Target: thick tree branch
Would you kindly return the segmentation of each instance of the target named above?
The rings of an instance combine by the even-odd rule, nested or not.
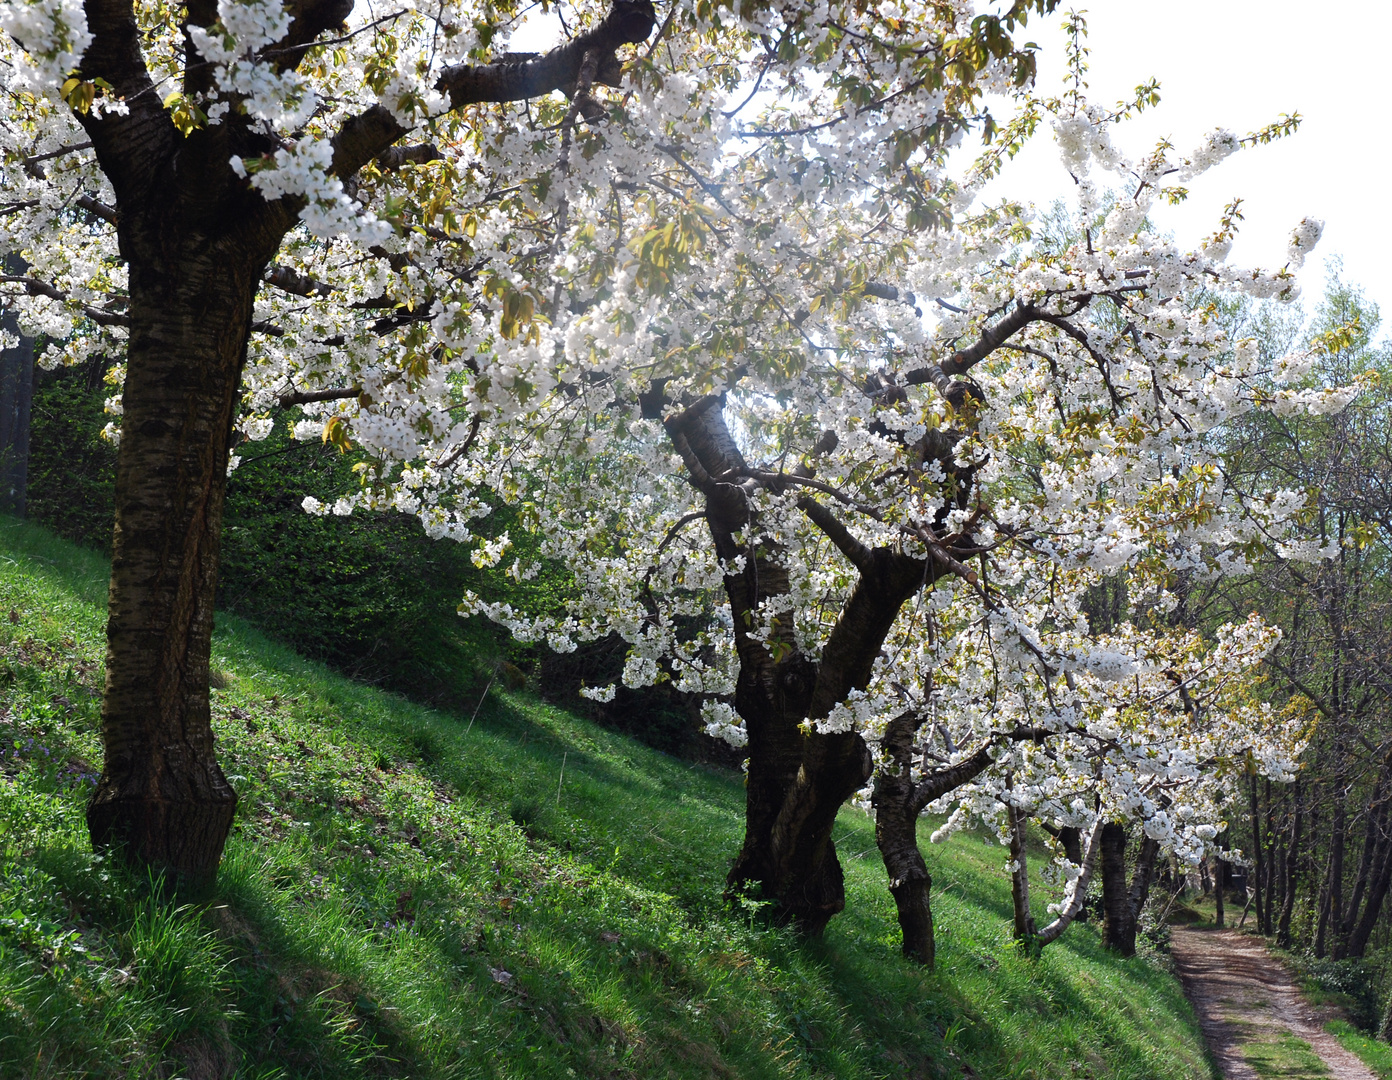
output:
[[[279,71],[291,70],[299,64],[304,55],[315,43],[317,38],[325,31],[343,26],[353,10],[354,0],[293,0],[287,6],[294,17],[286,36],[266,53],[274,58],[274,66]]]
[[[287,408],[292,406],[326,401],[352,399],[361,396],[363,390],[359,385],[347,388],[310,391],[291,391],[279,396],[278,403],[280,407]]]
[[[376,160],[381,169],[388,172],[400,170],[407,163],[421,165],[444,159],[436,144],[430,143],[405,146],[393,146],[379,155]]]
[[[799,500],[797,505],[808,517],[859,570],[867,571],[873,562],[872,550],[853,536],[842,522],[825,507],[814,499],[807,497]]]
[[[586,53],[593,49],[601,58],[594,80],[604,85],[618,85],[618,65],[606,62],[620,46],[646,41],[656,21],[654,7],[648,0],[615,0],[609,12],[595,27],[541,56],[518,63],[503,62],[486,65],[460,65],[445,69],[436,84],[438,89],[449,94],[451,107],[457,109],[470,104],[524,100],[571,87],[576,83]]]
[[[107,112],[98,115],[91,111],[75,116],[88,135],[101,166],[116,191],[119,205],[124,197],[145,189],[160,173],[178,135],[155,90],[143,58],[139,29],[131,0],[87,0],[84,6],[92,41],[84,52],[78,75],[88,82],[101,77],[113,87],[107,93],[126,102],[127,113]]]
[[[272,265],[265,277],[267,283],[287,293],[304,297],[329,296],[335,291],[333,287],[283,265]]]
[[[84,315],[100,325],[125,327],[130,324],[127,316],[110,312],[84,304],[75,303],[69,294],[49,284],[30,277],[11,275],[0,275],[0,283],[23,285],[29,296],[43,296],[67,304],[73,304]]]
[[[506,60],[486,65],[458,65],[444,69],[435,87],[448,94],[452,110],[479,103],[519,101],[575,86],[587,51],[594,50],[600,56],[594,81],[611,86],[618,85],[620,69],[613,52],[624,45],[640,43],[648,37],[656,20],[650,0],[615,0],[608,14],[594,27],[544,55],[519,62]],[[380,156],[408,131],[386,108],[375,105],[347,121],[334,138],[333,173],[344,180],[351,176],[369,161]]]
[[[112,224],[117,223],[118,213],[116,209],[86,194],[79,196],[73,204],[87,212]]]
[[[904,382],[910,385],[934,384],[946,397],[953,386],[951,379],[964,374],[1030,323],[1043,318],[1043,313],[1031,305],[1017,304],[1011,312],[984,331],[972,346],[956,352],[941,365],[928,364],[906,374]]]

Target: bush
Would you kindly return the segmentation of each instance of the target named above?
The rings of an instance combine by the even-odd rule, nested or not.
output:
[[[1295,957],[1299,975],[1326,993],[1339,996],[1338,1002],[1352,1023],[1366,1032],[1376,1032],[1381,1019],[1383,995],[1384,973],[1377,965],[1364,958],[1351,958],[1336,960],[1328,957],[1318,958],[1307,955]]]

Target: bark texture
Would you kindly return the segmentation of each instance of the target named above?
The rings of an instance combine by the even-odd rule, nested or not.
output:
[[[1137,857],[1131,883],[1127,886],[1125,852],[1127,844],[1126,827],[1114,822],[1104,825],[1100,838],[1100,854],[1103,882],[1104,946],[1122,956],[1134,955],[1138,920],[1147,900],[1159,853],[1159,843],[1147,837],[1143,838]]]
[[[82,56],[81,78],[108,82],[128,111],[78,115],[115,194],[115,209],[87,201],[101,220],[114,223],[129,273],[128,314],[87,308],[88,318],[130,327],[120,442],[102,729],[105,754],[103,772],[86,814],[94,846],[115,848],[135,864],[167,872],[194,887],[214,879],[237,798],[218,765],[211,726],[208,669],[228,454],[256,292],[285,235],[295,225],[301,205],[291,197],[268,203],[229,168],[230,157],[256,158],[275,147],[236,109],[222,123],[185,134],[176,130],[145,65],[136,15],[127,0],[89,0],[84,6],[92,41]],[[617,77],[616,47],[645,39],[653,27],[653,8],[644,0],[617,0],[608,16],[574,41],[532,62],[450,68],[441,84],[456,103],[509,100],[572,84],[588,59],[601,81]],[[345,181],[407,133],[386,110],[377,106],[346,122],[334,139],[333,172]],[[286,35],[271,52],[281,69],[294,69],[316,39],[340,26],[352,10],[350,0],[296,0]],[[183,72],[182,91],[194,96],[210,88],[211,66],[199,60]],[[188,24],[209,26],[217,19],[215,4],[198,0],[185,9]],[[51,288],[25,279],[31,292]]]
[[[26,508],[30,411],[34,371],[34,339],[21,336],[15,347],[0,351],[0,511],[24,517]],[[18,336],[18,321],[10,311],[0,313],[0,329]],[[22,274],[24,268],[13,255],[6,259],[6,269]]]
[[[830,837],[838,810],[845,800],[869,780],[873,764],[865,741],[855,732],[818,732],[815,725],[853,690],[866,688],[879,650],[905,601],[938,576],[936,566],[887,548],[868,549],[859,544],[825,507],[808,498],[799,505],[850,559],[860,574],[819,657],[815,661],[799,650],[790,625],[774,624],[767,641],[750,636],[766,602],[788,593],[789,579],[777,546],[762,540],[745,547],[735,537],[757,521],[752,507],[759,487],[780,483],[748,467],[725,422],[720,397],[701,398],[665,422],[668,434],[705,502],[705,513],[717,555],[731,563],[742,559],[742,568],[723,579],[733,618],[740,667],[734,705],[746,725],[749,755],[745,840],[728,878],[729,894],[771,901],[776,919],[794,922],[804,933],[816,936],[845,904],[843,874]],[[904,840],[902,857],[891,870],[913,929],[915,954],[932,957],[922,937],[932,931],[927,914],[927,873],[912,866],[917,850],[911,827],[923,805],[916,809],[901,807],[902,821],[889,827]]]
[[[209,706],[209,658],[229,444],[258,282],[281,237],[273,215],[250,213],[240,220],[252,228],[228,228],[224,218],[201,222],[193,212],[204,208],[177,192],[142,214],[128,213],[121,232],[130,263],[130,331],[117,485],[103,718],[104,770],[87,812],[94,846],[116,846],[136,863],[164,869],[197,886],[214,877],[237,800],[217,763]]]

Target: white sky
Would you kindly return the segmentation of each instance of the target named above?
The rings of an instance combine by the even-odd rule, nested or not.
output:
[[[1327,0],[1319,5],[1291,0],[1166,0],[1157,4],[1129,0],[1094,0],[1086,6],[1090,49],[1089,93],[1094,101],[1111,104],[1151,77],[1161,80],[1161,105],[1122,126],[1113,139],[1132,158],[1165,136],[1184,154],[1209,130],[1222,125],[1242,136],[1275,120],[1280,113],[1299,112],[1304,120],[1298,133],[1274,144],[1243,150],[1189,184],[1190,200],[1177,207],[1162,207],[1152,216],[1184,246],[1213,231],[1226,202],[1241,195],[1245,219],[1230,258],[1237,265],[1282,265],[1290,229],[1307,214],[1327,222],[1322,241],[1299,275],[1307,310],[1323,291],[1326,257],[1342,256],[1344,280],[1360,286],[1383,309],[1383,336],[1392,328],[1392,185],[1386,73],[1392,66],[1392,5],[1381,0]],[[1046,206],[1072,186],[1048,134],[1041,132],[989,188],[988,195],[1008,195]],[[1041,45],[1038,89],[1049,94],[1062,85],[1063,59],[1061,20],[1056,16],[1027,26],[1028,37]]]
[[[1197,146],[1202,134],[1220,125],[1243,135],[1296,111],[1304,118],[1299,132],[1274,144],[1241,151],[1189,184],[1190,199],[1179,207],[1158,207],[1153,219],[1186,247],[1214,230],[1224,205],[1241,195],[1245,218],[1230,257],[1235,265],[1282,266],[1290,230],[1307,214],[1327,222],[1321,245],[1299,274],[1307,310],[1323,292],[1328,256],[1341,256],[1344,280],[1360,286],[1384,311],[1383,337],[1392,329],[1392,150],[1386,129],[1392,94],[1382,80],[1392,65],[1392,2],[1382,0],[1166,0],[1092,0],[1086,7],[1090,50],[1089,95],[1106,105],[1131,95],[1135,86],[1155,76],[1161,83],[1161,104],[1118,130],[1113,141],[1134,158],[1166,136],[1182,154]],[[1069,193],[1072,182],[1059,164],[1050,133],[1043,130],[986,191],[987,198],[1008,196],[1046,206]],[[1062,20],[1059,15],[1030,22],[1024,37],[1041,45],[1038,86],[1045,94],[1060,88],[1064,70]],[[551,19],[542,15],[514,38],[513,49],[545,49],[560,36]]]

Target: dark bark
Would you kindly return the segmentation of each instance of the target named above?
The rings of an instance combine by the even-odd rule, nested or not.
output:
[[[1130,886],[1126,881],[1125,851],[1127,843],[1126,828],[1115,822],[1104,825],[1100,838],[1100,855],[1103,880],[1103,932],[1104,946],[1122,956],[1134,955],[1138,919],[1148,897],[1160,849],[1158,843],[1148,837],[1143,837]]]
[[[34,372],[34,339],[21,336],[17,344],[0,352],[0,511],[24,517],[26,508],[30,412]],[[18,321],[13,312],[6,310],[0,317],[0,328],[9,333],[19,335]],[[28,269],[17,256],[10,255],[5,260],[6,274],[21,275]]]
[[[1383,759],[1365,809],[1366,823],[1361,854],[1352,892],[1345,907],[1344,916],[1339,926],[1340,936],[1333,949],[1334,958],[1362,955],[1382,902],[1377,886],[1383,864],[1388,858],[1387,844],[1388,786],[1392,778],[1392,757]]]
[[[1297,779],[1293,794],[1294,803],[1289,840],[1286,851],[1284,882],[1284,892],[1277,931],[1277,942],[1283,948],[1289,948],[1291,944],[1291,923],[1296,899],[1302,851],[1301,850],[1304,801],[1302,782]]]
[[[1376,925],[1392,879],[1392,842],[1387,832],[1386,796],[1374,812],[1378,825],[1370,886],[1365,906],[1346,943],[1344,955],[1351,957],[1362,957],[1366,951],[1369,940]]]
[[[194,222],[180,220],[181,201],[175,198],[142,214],[127,210],[122,229],[123,249],[130,261],[130,331],[119,456],[103,714],[104,770],[87,812],[94,847],[118,846],[134,862],[171,871],[192,885],[206,884],[215,875],[237,798],[218,767],[210,721],[208,670],[226,468],[257,283],[281,236],[273,215],[249,211],[240,220],[249,226],[209,235],[192,226],[206,208],[195,207]]]
[[[1254,871],[1252,877],[1253,902],[1255,906],[1258,928],[1261,933],[1267,933],[1270,929],[1263,923],[1263,894],[1262,889],[1265,864],[1264,863],[1258,800],[1258,790],[1256,774],[1252,773],[1249,778],[1249,804],[1253,846]]]
[[[886,868],[902,934],[902,951],[905,956],[932,969],[936,958],[930,893],[931,879],[917,841],[918,808],[915,804],[911,769],[913,737],[919,725],[913,714],[905,714],[891,721],[886,730],[885,747],[892,764],[876,775],[872,799],[875,816],[876,841]]]
[[[130,0],[86,0],[90,42],[79,70],[84,80],[104,79],[128,105],[127,112],[79,115],[101,168],[114,187],[116,206],[87,208],[116,226],[120,252],[129,269],[128,314],[88,310],[93,319],[130,327],[116,483],[116,512],[102,724],[105,765],[86,815],[94,846],[115,848],[135,864],[168,872],[197,889],[213,880],[237,799],[218,766],[210,720],[208,665],[229,444],[257,288],[301,206],[291,198],[268,204],[228,167],[232,154],[255,157],[271,148],[265,137],[235,110],[223,123],[184,135],[175,128],[143,62],[140,31]],[[531,63],[451,68],[441,81],[456,102],[516,99],[567,85],[588,57],[600,81],[617,77],[616,47],[645,39],[653,25],[653,8],[644,0],[617,0],[608,16],[574,41]],[[334,172],[344,181],[406,133],[380,106],[348,122],[335,139]],[[294,0],[287,37],[266,52],[283,71],[295,67],[317,36],[341,23],[352,7],[348,0]],[[190,63],[182,85],[191,93],[206,88],[209,66]],[[197,0],[188,6],[188,22],[208,26],[216,16],[214,4]],[[778,700],[798,689],[780,672]],[[24,281],[30,292],[52,290],[52,285]],[[839,866],[825,872],[839,889]]]
[[[809,518],[840,547],[860,573],[816,662],[800,653],[790,627],[775,625],[767,642],[748,634],[765,602],[788,592],[788,576],[776,545],[741,546],[735,535],[757,523],[750,508],[758,486],[779,482],[750,470],[725,424],[721,399],[707,396],[666,420],[666,428],[693,484],[704,494],[705,515],[717,554],[729,564],[743,558],[742,570],[725,576],[740,666],[734,701],[749,737],[745,840],[727,881],[730,896],[750,896],[773,903],[774,918],[795,923],[805,934],[816,935],[844,905],[844,884],[830,835],[840,806],[871,777],[872,761],[863,739],[856,733],[820,733],[814,726],[852,691],[867,686],[874,661],[904,602],[939,575],[940,567],[886,548],[868,549],[853,539],[829,510],[810,498],[799,503]],[[892,778],[879,789],[885,817],[880,840],[895,895],[905,918],[906,948],[921,959],[932,957],[927,875],[916,845],[915,824],[935,782],[964,782],[990,763],[986,749],[914,789]]]
[[[1009,839],[1009,849],[1013,867],[1011,876],[1014,923],[1013,931],[1015,939],[1029,946],[1033,944],[1037,931],[1030,904],[1027,855],[1026,848],[1026,815],[1022,814],[1013,806],[1007,808]]]
[[[1140,915],[1146,904],[1160,849],[1159,842],[1144,836],[1137,858],[1128,895],[1130,920],[1128,930],[1130,936],[1128,949],[1126,955],[1134,954],[1136,933]]]
[[[1104,946],[1123,955],[1130,955],[1134,950],[1134,934],[1129,930],[1130,908],[1126,885],[1125,851],[1127,844],[1126,828],[1119,823],[1109,822],[1103,826],[1100,838],[1100,859],[1102,880],[1103,932]]]
[[[1081,864],[1083,859],[1081,837],[1081,831],[1076,827],[1065,827],[1059,830],[1058,838],[1064,850],[1065,856],[1070,862]]]

